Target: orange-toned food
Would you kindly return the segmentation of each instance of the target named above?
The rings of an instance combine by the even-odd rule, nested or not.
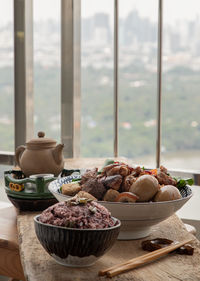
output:
[[[191,184],[192,179],[184,180],[176,180],[175,178],[171,177],[166,168],[162,166],[159,168],[149,170],[142,168],[139,166],[133,168],[127,164],[120,162],[114,162],[106,166],[100,171],[96,168],[86,171],[82,176],[80,181],[76,183],[77,190],[80,191],[86,192],[100,201],[121,202],[135,202],[164,201],[173,200],[181,198],[181,195],[177,187],[180,188],[179,183],[182,185],[183,181],[187,184]]]
[[[120,193],[116,199],[116,202],[127,202],[132,203],[136,202],[137,199],[138,201],[138,196],[130,192],[123,192],[121,193]]]
[[[117,190],[112,189],[108,189],[110,190],[107,190],[106,194],[104,196],[103,200],[106,201],[115,202],[116,200],[120,194]]]
[[[78,193],[81,189],[80,185],[76,182],[70,182],[72,183],[64,184],[62,186],[62,193],[69,196],[73,196],[77,194],[77,191]]]

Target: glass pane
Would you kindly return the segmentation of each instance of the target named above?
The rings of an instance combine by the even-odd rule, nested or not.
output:
[[[12,166],[4,165],[0,165],[0,201],[10,202],[8,198],[7,197],[4,186],[5,186],[4,181],[4,171],[8,171],[12,169],[13,168]]]
[[[81,157],[108,157],[113,155],[113,13],[114,9],[113,5],[113,1],[101,0],[86,0],[81,2],[82,4],[82,23],[81,62],[82,64],[81,69],[82,73],[81,90],[82,99],[81,102],[82,109],[81,132]]]
[[[0,1],[0,137],[0,151],[14,151],[14,46],[13,23],[13,0],[8,0],[6,1]]]
[[[60,59],[60,0],[33,0],[34,8],[34,88],[35,102],[34,107],[35,113],[34,117],[35,131],[35,136],[38,131],[45,131],[46,135],[59,141],[60,139],[60,113],[61,109],[60,98],[60,81],[61,73],[60,66],[61,68]]]
[[[157,36],[158,0],[153,0],[149,1],[143,0],[124,0],[119,2],[119,27],[120,31],[119,38],[119,154],[133,159],[135,163],[141,164],[147,166],[155,166],[156,136],[156,114],[157,110],[156,106],[157,92]]]
[[[199,57],[200,53],[200,40],[199,36],[200,24],[200,2],[197,0],[169,0],[165,1],[164,12],[164,24],[163,81],[163,109],[162,132],[162,163],[168,167],[176,169],[200,169],[199,163],[200,153],[200,122],[199,111],[200,97],[199,93],[200,85],[200,61]]]

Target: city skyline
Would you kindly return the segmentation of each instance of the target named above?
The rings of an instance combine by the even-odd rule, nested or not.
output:
[[[195,18],[200,15],[200,0],[175,0],[168,0],[163,2],[163,8],[164,22],[169,23],[180,19],[187,20],[191,20]],[[140,1],[136,0],[125,0],[121,1],[119,0],[119,16],[123,18],[127,16],[130,10],[137,9],[142,17],[147,17],[154,21],[157,21],[158,0],[141,0]],[[60,0],[33,0],[34,12],[34,20],[37,21],[50,19],[59,20],[60,18]],[[82,17],[89,17],[93,15],[98,12],[108,13],[112,19],[113,15],[113,6],[114,0],[84,0],[84,4],[81,5],[82,11]],[[0,23],[1,25],[13,20],[13,0],[0,0]]]
[[[142,17],[137,9],[132,9],[125,19],[120,18],[119,25],[119,49],[122,60],[120,60],[120,67],[124,66],[131,65],[136,58],[137,54],[143,55],[144,62],[155,72],[155,62],[151,58],[156,58],[157,34],[157,24],[150,19]],[[200,17],[190,21],[185,21],[184,23],[168,25],[164,24],[163,31],[163,60],[165,65],[164,70],[167,70],[175,65],[188,65],[189,60],[194,63],[189,64],[190,68],[199,70],[200,62],[198,58],[200,42],[198,34],[200,29]],[[113,67],[113,29],[110,22],[110,15],[108,14],[99,12],[87,18],[82,18],[81,34],[82,58],[82,66],[95,65],[99,66]],[[45,67],[60,66],[60,23],[53,19],[39,22],[34,22],[34,63],[39,63]],[[0,67],[7,65],[13,65],[13,24],[10,22],[6,27],[0,26],[0,47],[1,51],[0,56],[1,60]],[[147,57],[152,63],[149,65]],[[149,66],[153,63],[153,67]]]

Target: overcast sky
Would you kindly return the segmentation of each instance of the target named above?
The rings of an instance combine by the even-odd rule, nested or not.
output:
[[[164,21],[169,22],[179,19],[195,19],[196,16],[200,14],[200,0],[163,0],[164,4]],[[157,20],[157,6],[158,0],[119,0],[119,9],[120,17],[125,17],[130,11],[134,9],[138,9],[141,16],[145,17],[149,17],[153,20]],[[60,0],[33,0],[34,6],[34,20],[45,20],[48,18],[56,19],[59,20],[60,14]],[[113,4],[114,0],[82,0],[82,16],[87,17],[92,15],[97,12],[104,12],[109,13],[111,16],[113,12]],[[0,24],[5,23],[12,20],[13,15],[13,0],[0,0]]]

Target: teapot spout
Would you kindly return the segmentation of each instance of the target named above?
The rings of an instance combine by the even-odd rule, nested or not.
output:
[[[64,144],[58,144],[53,150],[52,152],[53,156],[54,159],[57,164],[60,165],[63,161],[63,156],[62,152],[64,147]]]

